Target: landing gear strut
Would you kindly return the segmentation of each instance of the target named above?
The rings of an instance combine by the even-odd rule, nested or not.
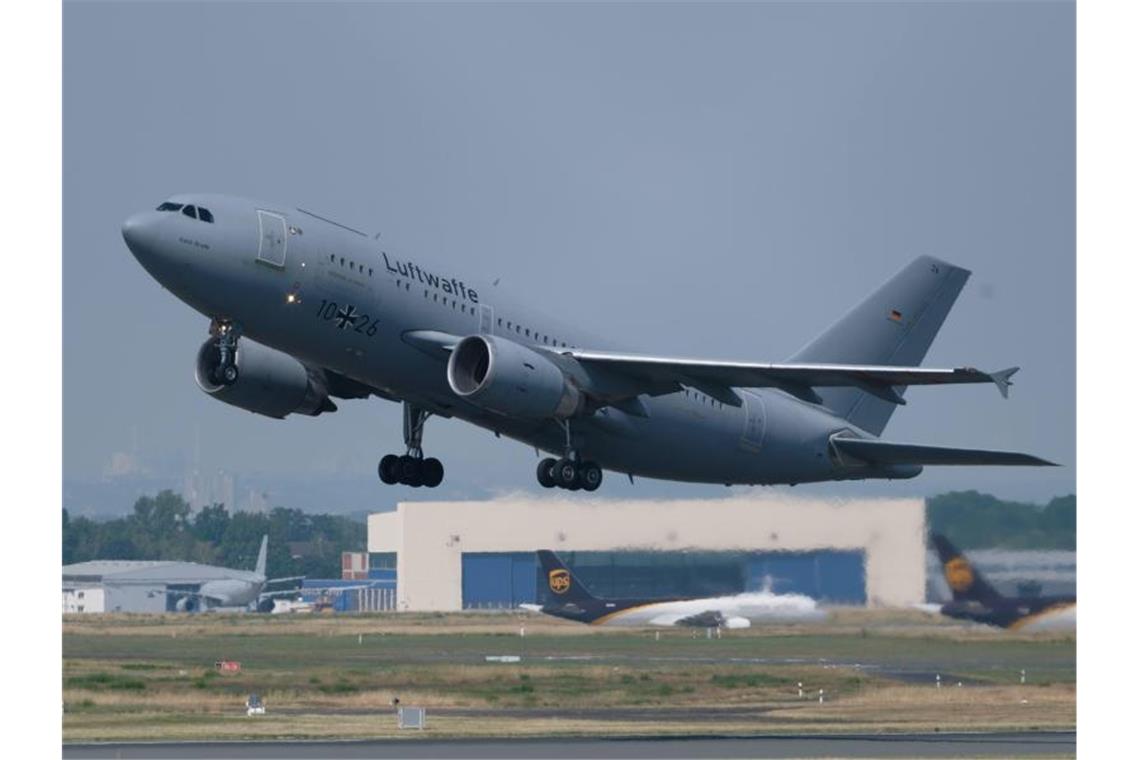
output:
[[[214,318],[211,322],[209,331],[211,335],[217,337],[215,342],[219,358],[217,366],[212,370],[212,379],[220,385],[230,386],[237,382],[240,374],[236,363],[238,340],[240,336],[240,328],[231,322]]]
[[[434,488],[442,482],[444,475],[443,464],[437,458],[424,458],[422,448],[423,426],[431,412],[405,401],[403,405],[404,419],[404,439],[407,450],[403,457],[392,454],[384,456],[379,462],[378,473],[381,480],[387,484],[401,484],[413,487],[425,487]]]
[[[603,477],[601,468],[593,461],[582,461],[579,453],[572,445],[569,420],[560,422],[566,434],[565,453],[561,459],[547,458],[540,461],[536,473],[539,484],[546,488],[558,487],[568,490],[578,490],[595,491],[601,484]]]

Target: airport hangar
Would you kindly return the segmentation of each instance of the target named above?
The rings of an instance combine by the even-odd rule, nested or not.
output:
[[[776,593],[803,592],[825,603],[879,607],[907,606],[925,601],[927,565],[925,506],[923,499],[809,499],[767,494],[703,500],[584,500],[572,498],[516,496],[481,502],[403,502],[393,511],[371,514],[368,519],[368,550],[372,565],[396,569],[396,609],[411,611],[454,611],[466,609],[504,609],[541,599],[546,589],[539,583],[536,550],[548,548],[559,553],[583,583],[599,596],[708,596],[758,590],[770,585]]]

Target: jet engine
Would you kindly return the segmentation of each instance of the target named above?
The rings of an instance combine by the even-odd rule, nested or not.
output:
[[[335,411],[336,407],[330,399],[323,377],[316,371],[312,371],[294,357],[243,337],[237,347],[235,361],[240,373],[237,381],[231,385],[222,385],[214,380],[214,371],[220,363],[220,352],[214,340],[206,341],[198,351],[194,378],[202,390],[216,399],[252,412],[279,419],[293,413],[315,416],[325,412]]]
[[[448,382],[453,392],[481,407],[500,414],[535,419],[555,417],[566,418],[578,413],[584,405],[584,397],[553,361],[539,352],[509,340],[493,336],[477,335],[465,338],[456,345],[450,356],[447,369]]]
[[[198,599],[193,596],[184,596],[179,598],[175,604],[176,611],[181,612],[193,613],[200,609],[200,604]]]

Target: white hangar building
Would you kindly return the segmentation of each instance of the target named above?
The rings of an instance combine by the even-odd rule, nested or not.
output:
[[[522,496],[479,502],[404,502],[393,511],[368,516],[368,549],[377,565],[396,568],[396,609],[418,611],[509,608],[538,599],[536,549],[556,550],[590,590],[598,596],[701,596],[743,592],[770,586],[776,591],[807,593],[825,603],[874,606],[906,606],[924,601],[926,589],[925,503],[922,499],[825,500],[764,494],[705,500],[584,500],[580,498]]]

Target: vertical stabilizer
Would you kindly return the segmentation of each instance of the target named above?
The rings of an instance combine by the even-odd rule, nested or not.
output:
[[[268,536],[264,535],[262,539],[254,571],[255,573],[264,577],[266,574],[267,548]]]
[[[922,256],[913,261],[790,359],[798,363],[831,363],[899,366],[919,366],[969,276],[969,271],[929,256]],[[897,405],[855,387],[819,388],[818,393],[827,407],[857,426],[875,435],[881,434]],[[901,394],[906,388],[895,388]]]
[[[932,533],[931,538],[943,568],[944,577],[953,595],[954,601],[974,601],[990,604],[1003,597],[988,583],[961,552],[942,535]]]
[[[558,604],[577,602],[591,601],[595,599],[554,552],[547,550],[539,550],[537,554],[542,568],[542,574],[539,587],[540,591],[540,597],[544,596],[552,602]]]

